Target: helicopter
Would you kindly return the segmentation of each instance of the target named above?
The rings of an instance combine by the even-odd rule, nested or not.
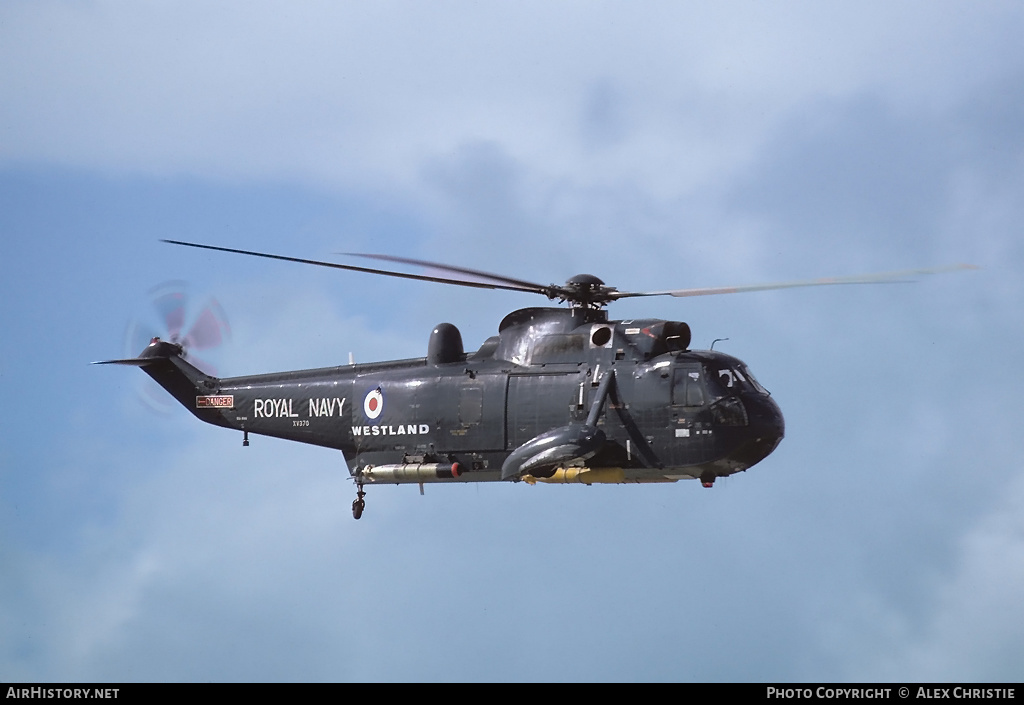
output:
[[[365,510],[366,486],[377,484],[419,484],[421,494],[425,483],[510,482],[574,484],[667,483],[693,478],[709,489],[717,479],[748,470],[773,452],[786,434],[782,410],[742,360],[716,350],[692,350],[688,323],[650,318],[610,321],[605,306],[623,298],[658,296],[686,297],[810,286],[903,282],[914,276],[976,267],[966,265],[768,284],[643,292],[621,292],[589,273],[573,276],[563,285],[546,285],[472,269],[391,255],[347,253],[354,257],[427,268],[438,276],[335,263],[176,240],[162,240],[174,245],[358,272],[468,287],[536,293],[569,307],[528,307],[510,312],[476,351],[465,351],[459,328],[445,321],[430,331],[425,357],[235,377],[212,377],[188,361],[188,340],[153,338],[137,357],[96,362],[139,367],[201,421],[242,432],[245,447],[252,433],[340,450],[357,491],[351,513],[358,520]]]

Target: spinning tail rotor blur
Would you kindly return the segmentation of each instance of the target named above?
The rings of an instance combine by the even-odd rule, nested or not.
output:
[[[212,296],[198,306],[189,296],[187,283],[183,281],[167,281],[153,288],[146,295],[147,303],[126,328],[124,348],[125,357],[136,357],[155,337],[179,345],[183,351],[182,356],[205,373],[214,376],[218,373],[215,364],[220,349],[230,338],[230,326],[221,305]],[[168,413],[175,404],[160,387],[150,380],[143,378],[144,386],[138,390],[140,398],[146,406],[161,413]],[[201,351],[202,357],[196,355],[194,351]]]

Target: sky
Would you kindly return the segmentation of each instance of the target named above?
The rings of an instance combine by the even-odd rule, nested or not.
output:
[[[1019,2],[376,2],[68,3],[0,3],[0,526],[0,681],[1017,681],[1024,675],[1024,435],[1020,434],[1024,332],[1024,9]],[[707,490],[696,483],[580,487],[513,484],[371,487],[362,520],[350,517],[354,490],[339,452],[258,437],[245,449],[238,434],[202,424],[181,408],[152,408],[139,370],[88,363],[123,356],[128,322],[152,317],[150,290],[169,281],[186,281],[193,312],[212,296],[230,321],[231,338],[211,359],[225,376],[423,356],[434,325],[453,322],[473,350],[511,309],[544,304],[527,294],[467,290],[172,247],[162,237],[325,260],[341,252],[375,252],[445,262],[545,283],[588,272],[625,291],[721,286],[972,263],[981,269],[925,277],[913,284],[797,289],[689,299],[630,299],[613,304],[611,317],[687,320],[697,349],[710,345],[743,359],[783,409],[788,436],[764,462]]]

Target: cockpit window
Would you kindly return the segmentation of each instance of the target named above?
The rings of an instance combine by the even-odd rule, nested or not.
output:
[[[743,368],[746,377],[753,386],[757,391],[763,394],[769,394],[768,390],[763,387],[749,371],[747,368]]]
[[[716,382],[721,391],[726,394],[741,391],[756,391],[767,395],[767,392],[753,377],[745,366],[729,367],[718,367],[709,365],[707,369],[708,377]]]
[[[718,374],[719,382],[726,388],[731,389],[735,387],[737,382],[737,373],[730,369],[725,368],[718,370]]]

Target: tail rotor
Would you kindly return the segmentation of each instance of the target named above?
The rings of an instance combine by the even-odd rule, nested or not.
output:
[[[125,357],[136,357],[155,337],[181,346],[183,357],[206,374],[216,376],[215,362],[219,350],[230,338],[230,326],[222,308],[213,296],[196,306],[188,293],[188,284],[183,281],[168,281],[153,288],[147,294],[148,305],[143,306],[139,314],[127,325],[124,348]],[[150,408],[162,413],[168,412],[175,404],[174,400],[150,379],[142,377],[144,388],[140,388],[140,398]],[[202,351],[202,358],[198,357],[193,351]]]

